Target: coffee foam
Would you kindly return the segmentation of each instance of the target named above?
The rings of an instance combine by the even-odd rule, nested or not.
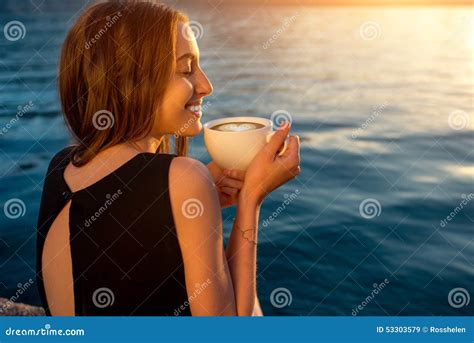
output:
[[[245,122],[243,123],[231,123],[218,125],[218,130],[220,131],[233,132],[240,132],[245,131],[254,130],[262,126],[259,126],[261,125]]]

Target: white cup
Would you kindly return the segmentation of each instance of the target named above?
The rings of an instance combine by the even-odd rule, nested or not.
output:
[[[246,170],[256,155],[270,139],[275,132],[273,129],[273,123],[270,119],[255,117],[229,117],[225,118],[212,120],[203,125],[204,131],[204,143],[213,161],[221,168],[230,169]],[[250,122],[264,125],[263,127],[251,130],[243,131],[221,131],[213,129],[211,127],[232,122]],[[279,156],[284,153],[288,144],[286,139],[283,146],[279,152]]]

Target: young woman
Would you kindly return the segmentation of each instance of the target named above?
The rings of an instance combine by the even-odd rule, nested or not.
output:
[[[207,166],[186,156],[187,138],[201,132],[201,105],[204,97],[211,94],[212,86],[200,66],[198,46],[190,33],[187,16],[163,5],[135,1],[101,3],[88,9],[69,31],[62,52],[59,74],[60,96],[65,120],[76,142],[53,157],[46,176],[39,215],[37,264],[40,295],[48,315],[261,315],[256,293],[256,252],[259,209],[266,195],[299,174],[299,139],[291,135],[288,148],[283,157],[276,154],[289,133],[289,125],[282,127],[256,157],[246,172],[220,170],[213,162]],[[227,247],[223,246],[221,207],[237,204],[237,213]],[[170,138],[176,134],[176,154],[169,154]]]

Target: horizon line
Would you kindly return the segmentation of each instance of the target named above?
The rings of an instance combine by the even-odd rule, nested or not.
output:
[[[443,6],[447,7],[451,6],[455,7],[464,6],[464,7],[468,6],[472,8],[474,4],[473,0],[390,0],[384,0],[380,1],[374,0],[222,0],[218,3],[223,5],[227,4],[264,5],[298,5],[334,7],[339,7],[343,6],[352,7],[412,7],[416,6],[421,7]],[[195,0],[178,0],[175,4],[190,2],[195,4]],[[212,0],[208,2],[212,5]]]

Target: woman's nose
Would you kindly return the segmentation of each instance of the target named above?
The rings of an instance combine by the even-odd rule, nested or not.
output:
[[[213,93],[213,88],[211,83],[204,72],[202,71],[199,76],[197,80],[197,83],[195,87],[196,91],[200,97],[210,96],[209,95]]]

